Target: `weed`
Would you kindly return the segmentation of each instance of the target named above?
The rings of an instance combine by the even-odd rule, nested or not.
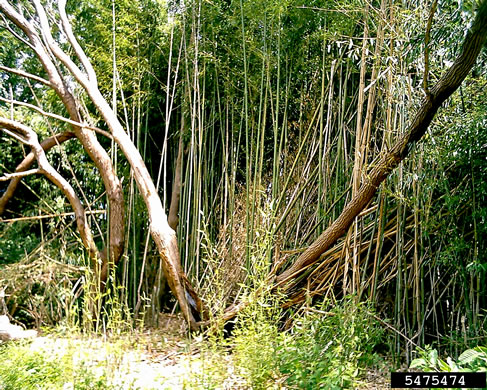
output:
[[[104,372],[97,372],[89,367],[83,362],[78,366],[73,365],[73,357],[72,353],[47,355],[44,351],[33,351],[28,346],[21,344],[9,344],[0,348],[0,387],[4,390],[14,390],[21,389],[25,390],[44,389],[73,389],[77,390],[100,389],[112,389],[107,380]]]
[[[341,304],[336,306],[329,313],[321,310],[305,314],[302,318],[296,321],[279,355],[279,370],[287,376],[287,384],[302,389],[313,389],[318,388],[337,389],[352,388],[358,385],[361,376],[361,372],[370,362],[374,354],[373,348],[381,339],[382,331],[375,319],[371,316],[369,307],[362,303],[358,303],[350,297],[346,297]]]
[[[237,325],[234,332],[233,343],[234,360],[238,371],[246,379],[253,389],[265,389],[269,388],[271,379],[276,378],[277,366],[277,353],[282,344],[282,338],[278,328],[278,321],[280,310],[277,302],[268,300],[268,302],[262,302],[249,306],[243,314],[239,317]]]
[[[437,350],[428,345],[426,345],[424,349],[418,349],[418,357],[411,362],[410,368],[417,368],[426,371],[459,372],[487,372],[487,347],[480,346],[470,349],[465,350],[458,358],[456,362],[451,357],[447,357],[446,361],[440,358]]]

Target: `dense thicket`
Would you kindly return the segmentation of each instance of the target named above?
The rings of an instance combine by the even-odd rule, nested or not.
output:
[[[261,288],[257,280],[272,272],[282,272],[339,216],[345,206],[358,192],[378,154],[389,150],[407,129],[424,96],[457,58],[466,28],[473,19],[478,5],[474,2],[438,1],[436,13],[430,13],[430,2],[286,0],[159,2],[145,1],[86,1],[68,4],[74,30],[94,66],[102,93],[112,103],[123,125],[145,159],[177,234],[183,268],[214,313],[242,299],[247,286]],[[485,337],[487,211],[486,206],[486,50],[460,89],[440,110],[422,141],[378,189],[377,195],[356,219],[345,235],[289,285],[284,308],[351,294],[374,303],[382,316],[416,343],[435,341],[456,351]],[[27,177],[2,215],[0,242],[0,264],[30,262],[42,256],[77,266],[84,262],[72,217],[59,215],[70,210],[63,196],[39,177]],[[122,298],[137,315],[149,301],[149,315],[173,307],[155,248],[149,239],[147,216],[126,159],[108,139],[100,137],[123,181],[126,207],[126,248],[112,280],[123,287]],[[107,209],[102,183],[91,161],[74,140],[48,152],[52,165],[67,177],[80,182],[76,190],[85,204],[103,213],[90,217],[99,245],[106,239]],[[54,96],[21,76],[1,71],[1,97],[41,105],[47,111],[64,114]],[[19,59],[20,43],[2,28],[1,65],[45,76],[30,52]],[[2,101],[0,116],[11,115],[31,123],[42,137],[65,130],[65,125],[45,118],[27,108]],[[12,172],[22,160],[23,148],[2,133],[1,172]],[[83,91],[74,91],[97,127],[107,128]],[[17,300],[27,318],[34,303]],[[51,216],[7,223],[17,216]],[[397,336],[395,348],[413,346]],[[26,237],[19,250],[18,236]],[[0,181],[0,195],[7,184]]]

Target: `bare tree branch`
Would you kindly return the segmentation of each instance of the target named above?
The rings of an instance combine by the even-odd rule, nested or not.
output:
[[[2,19],[3,20],[5,24],[5,28],[8,31],[18,40],[32,49],[34,49],[32,45],[27,41],[15,32],[10,26],[7,20],[4,16],[5,15],[1,15]]]
[[[27,176],[40,173],[42,172],[38,169],[33,169],[25,171],[12,173],[7,173],[0,177],[0,181],[8,181],[14,179],[20,179]]]
[[[71,59],[59,46],[54,39],[51,32],[49,23],[47,15],[44,8],[39,0],[33,0],[39,19],[44,40],[49,48],[57,59],[66,67],[77,80],[80,84],[85,85],[90,84],[89,79],[85,76],[81,70]]]
[[[59,115],[48,112],[39,107],[35,105],[10,99],[7,99],[0,97],[0,101],[3,101],[9,104],[13,104],[30,108],[38,112],[44,116],[52,118],[72,125],[73,126],[86,129],[92,130],[112,140],[112,135],[105,131],[94,126],[91,126],[83,123],[77,122]]]
[[[22,77],[28,78],[41,83],[49,87],[52,87],[51,83],[47,80],[43,78],[24,71],[17,69],[11,68],[1,65],[0,66],[0,70],[2,70],[6,72],[11,73],[18,75]]]
[[[65,9],[66,4],[66,0],[59,0],[58,4],[60,16],[63,28],[67,36],[68,40],[73,48],[77,56],[80,60],[88,75],[88,78],[93,85],[97,86],[97,79],[96,74],[92,65],[81,47],[75,37],[72,30],[71,25],[68,20]]]
[[[38,220],[51,218],[71,216],[77,215],[73,212],[64,212],[66,213],[46,214],[29,217],[22,217],[6,219],[1,219],[0,217],[0,222],[2,223],[6,223],[24,221]],[[93,210],[89,211],[86,211],[85,214],[88,215],[106,214],[106,210]]]

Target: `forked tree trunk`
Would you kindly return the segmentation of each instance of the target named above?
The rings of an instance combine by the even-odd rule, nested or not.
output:
[[[75,98],[68,88],[67,83],[60,70],[46,42],[45,30],[39,33],[34,25],[5,0],[0,0],[0,11],[26,35],[29,44],[42,65],[48,76],[48,80],[38,79],[53,89],[60,98],[68,113],[71,120],[81,125],[72,125],[73,131],[85,150],[96,166],[102,179],[107,193],[109,212],[109,239],[107,251],[97,251],[97,255],[92,260],[95,266],[97,262],[96,257],[102,257],[101,273],[97,276],[103,283],[107,276],[109,263],[117,263],[123,253],[124,243],[124,208],[123,193],[120,181],[116,174],[109,155],[98,141],[93,131],[82,127],[82,118]],[[42,21],[42,25],[48,24],[47,17],[43,11],[39,16]],[[39,2],[35,1],[36,9],[42,8]],[[21,75],[26,73],[20,71],[16,73]],[[50,32],[46,35],[52,39]]]
[[[353,222],[355,218],[367,205],[371,201],[379,186],[407,155],[412,149],[415,143],[421,139],[442,103],[459,87],[473,66],[487,38],[487,0],[483,0],[480,5],[474,22],[464,41],[461,53],[452,65],[424,99],[407,131],[395,144],[390,151],[383,152],[372,164],[365,181],[358,192],[346,206],[340,215],[297,259],[288,269],[276,278],[277,283],[285,288],[284,283],[299,274],[306,268],[317,262],[322,254],[334,244],[338,239],[344,235]]]
[[[180,304],[183,313],[191,328],[195,330],[198,326],[188,302],[194,302],[193,310],[201,313],[201,303],[181,267],[175,232],[169,225],[163,206],[151,177],[139,152],[119,121],[111,107],[98,88],[95,71],[86,55],[74,36],[65,11],[65,0],[59,0],[59,14],[63,31],[77,58],[84,68],[83,72],[58,45],[52,35],[47,15],[39,0],[33,0],[39,20],[41,36],[34,27],[5,0],[0,0],[0,10],[27,35],[29,41],[49,76],[50,85],[57,92],[73,120],[81,123],[81,118],[76,106],[76,101],[66,87],[66,79],[62,77],[55,62],[59,62],[86,92],[108,126],[114,140],[124,154],[132,169],[140,193],[147,207],[149,218],[149,228],[162,260],[164,271],[171,289]],[[117,212],[122,210],[121,214],[123,223],[123,202],[119,203],[119,199],[110,196],[122,191],[120,182],[116,176],[109,160],[101,158],[108,154],[98,149],[95,133],[81,127],[74,127],[75,135],[81,140],[91,158],[96,162],[104,181],[109,197],[109,203],[111,207],[117,206]],[[123,242],[123,224],[113,220],[110,232],[110,244],[112,246],[112,233],[118,236],[121,240],[113,239],[114,248],[110,247],[110,253],[117,253],[118,244]]]

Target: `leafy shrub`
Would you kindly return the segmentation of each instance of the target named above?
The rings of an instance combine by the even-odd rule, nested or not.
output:
[[[49,389],[49,390],[70,388],[76,390],[101,389],[111,389],[104,375],[98,375],[82,363],[77,367],[74,366],[72,357],[69,353],[62,356],[48,356],[41,351],[33,351],[26,346],[15,344],[11,344],[0,347],[0,388],[3,390],[16,390],[21,389],[26,390]]]
[[[363,303],[357,303],[349,296],[341,304],[336,306],[329,312],[318,310],[306,315],[297,322],[279,354],[279,368],[282,373],[288,376],[287,381],[290,386],[302,389],[311,389],[320,388],[335,389],[352,388],[358,386],[361,372],[375,357],[373,349],[381,341],[382,329],[371,314],[370,309]]]
[[[418,352],[419,357],[411,362],[410,368],[417,368],[426,371],[459,372],[487,372],[487,347],[479,346],[472,349],[466,349],[455,362],[450,356],[445,361],[438,356],[438,351],[427,345],[424,349],[420,349]]]
[[[240,374],[245,377],[253,389],[268,389],[270,385],[271,380],[276,377],[278,370],[278,351],[285,347],[284,337],[280,334],[278,327],[278,315],[280,311],[279,306],[275,303],[262,301],[260,305],[252,305],[249,311],[249,307],[238,320],[239,321],[234,332],[233,345],[234,359]]]
[[[360,381],[364,368],[377,362],[378,356],[374,352],[375,346],[381,342],[383,330],[373,316],[370,308],[365,303],[357,303],[353,297],[348,297],[327,312],[325,303],[320,309],[311,309],[304,315],[295,319],[294,324],[289,332],[280,332],[279,327],[280,305],[275,301],[262,299],[259,305],[252,305],[240,316],[231,341],[234,361],[239,373],[253,389],[269,389],[279,381],[286,381],[289,388],[308,389],[322,388],[331,389],[355,388],[360,385]]]
[[[15,222],[17,223],[3,224],[0,228],[0,267],[3,265],[15,263],[24,258],[26,253],[29,253],[38,246],[40,240],[33,231],[32,224],[25,222]],[[22,244],[19,246],[19,237],[22,237]],[[2,195],[0,191],[0,196]]]

